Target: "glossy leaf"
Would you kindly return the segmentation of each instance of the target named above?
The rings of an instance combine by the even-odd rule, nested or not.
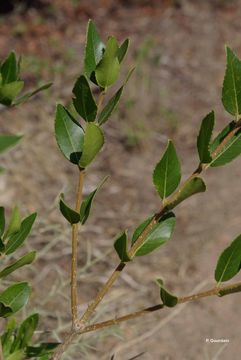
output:
[[[230,114],[234,115],[237,120],[241,112],[241,62],[231,49],[227,47],[226,50],[227,61],[227,65],[223,84],[222,95],[222,100],[224,107]]]
[[[193,177],[186,183],[185,183],[177,194],[174,199],[170,199],[172,200],[166,205],[169,210],[173,209],[175,207],[183,201],[195,194],[206,191],[206,186],[202,178],[198,177]]]
[[[173,307],[177,305],[178,303],[178,298],[165,289],[163,282],[161,279],[157,279],[157,282],[160,287],[160,296],[164,306],[171,307]]]
[[[103,54],[105,47],[104,43],[102,42],[94,24],[92,20],[89,20],[87,28],[85,52],[84,57],[84,67],[85,73],[89,79],[93,71],[95,71],[97,65],[100,61],[103,55]]]
[[[79,213],[72,209],[65,203],[64,199],[63,194],[61,194],[59,204],[60,210],[62,214],[65,218],[70,224],[75,224],[79,222],[80,221],[80,217]]]
[[[158,193],[163,200],[171,194],[178,186],[180,182],[181,178],[181,169],[180,162],[177,155],[175,148],[172,141],[168,141],[168,144],[165,152],[162,158],[155,168],[153,175],[153,182],[155,186]]]
[[[38,346],[28,346],[26,350],[26,354],[28,357],[29,358],[33,357],[36,358],[43,360],[45,358],[42,356],[46,356],[47,354],[51,354],[55,348],[60,344],[58,343],[42,343]],[[49,357],[46,358],[49,359]]]
[[[11,351],[15,351],[19,349],[24,349],[31,341],[35,331],[38,325],[39,318],[39,314],[33,314],[23,321],[19,328],[13,345]]]
[[[135,254],[135,256],[143,256],[148,254],[167,242],[170,238],[173,232],[175,226],[176,218],[175,220],[175,215],[173,213],[169,213],[165,215],[160,219],[160,220],[147,235],[144,240],[142,244],[137,250]]]
[[[21,282],[23,283],[18,283],[13,285],[9,287],[3,292],[0,295],[0,317],[7,317],[20,310],[28,301],[30,295],[31,289],[27,282]]]
[[[149,224],[153,218],[154,217],[150,217],[148,218],[137,227],[133,234],[132,239],[132,246],[135,242],[139,237],[145,229]]]
[[[66,158],[71,162],[78,165],[83,150],[84,132],[81,126],[75,120],[71,115],[66,108],[59,104],[57,107],[55,122],[55,135],[57,143],[61,151]]]
[[[128,240],[127,231],[125,231],[117,235],[117,236],[114,242],[114,247],[122,263],[123,262],[128,262],[132,259],[129,258],[128,251]]]
[[[89,84],[85,76],[81,75],[77,80],[75,84],[73,89],[73,93],[75,97],[73,101],[74,106],[79,115],[86,121],[90,122],[95,120],[97,112],[97,106],[92,94]]]
[[[0,137],[0,153],[1,153],[14,146],[19,142],[22,137],[23,136],[13,135],[5,135],[1,134]]]
[[[79,162],[79,167],[83,168],[87,167],[94,159],[102,147],[104,143],[104,137],[102,131],[99,126],[94,124],[95,123],[90,122],[89,124],[88,122],[85,131],[83,147],[83,151]]]
[[[230,162],[240,155],[241,153],[241,132],[240,130],[234,135],[233,135],[231,139],[223,146],[221,151],[219,151],[217,155],[214,156],[212,162],[209,164],[213,167],[222,166]]]
[[[24,219],[21,224],[20,230],[16,233],[11,235],[9,238],[8,242],[6,243],[6,247],[5,251],[6,255],[8,255],[14,252],[17,248],[21,246],[29,234],[37,215],[38,214],[34,213]]]
[[[214,126],[215,118],[214,112],[212,111],[203,119],[199,133],[197,140],[197,145],[199,156],[199,158],[201,163],[210,163],[212,159],[210,151],[210,143]]]
[[[119,101],[123,91],[124,86],[121,86],[111,99],[110,99],[101,112],[98,119],[99,124],[101,125],[107,121],[116,107]]]
[[[4,62],[2,63],[1,68],[2,84],[6,84],[17,81],[18,79],[18,74],[19,70],[15,53],[12,50]]]
[[[3,234],[5,229],[5,211],[4,207],[0,207],[0,238]]]
[[[15,207],[12,212],[9,224],[6,231],[4,235],[4,239],[5,239],[11,235],[19,231],[21,226],[21,217],[20,212],[18,208],[19,207]]]
[[[27,101],[28,99],[42,91],[47,89],[52,86],[52,85],[51,81],[50,83],[45,83],[47,84],[42,85],[36,89],[28,92],[19,98],[18,98],[14,101],[13,105],[18,105],[23,103]]]
[[[120,65],[118,59],[118,49],[119,49],[117,41],[114,37],[110,37],[107,42],[106,48],[103,57],[99,63],[96,68],[95,75],[96,73],[96,79],[98,83],[102,88],[106,88],[110,86],[117,81],[120,71]]]
[[[0,88],[0,103],[4,105],[9,106],[11,105],[13,101],[21,91],[24,85],[24,82],[22,81],[17,81],[2,85]]]
[[[109,177],[107,176],[102,180],[96,189],[86,196],[86,197],[82,202],[80,210],[80,220],[83,225],[87,220],[90,214],[92,204],[95,197],[97,193],[103,185],[107,179]]]
[[[0,278],[3,278],[10,274],[16,270],[26,265],[31,264],[34,260],[36,256],[36,252],[34,251],[32,251],[25,255],[15,262],[5,268],[1,271],[0,272]]]
[[[104,107],[100,114],[98,119],[98,123],[101,125],[105,123],[109,118],[116,107],[117,106],[123,91],[125,85],[126,85],[135,69],[136,68],[132,68],[128,73],[124,83],[110,99]]]
[[[118,50],[117,54],[119,63],[121,63],[123,60],[128,50],[129,44],[129,39],[126,39],[121,45]]]
[[[227,281],[231,279],[240,271],[241,265],[241,235],[239,235],[222,253],[219,258],[217,264],[215,271],[215,280],[220,283],[221,282]]]
[[[222,142],[227,135],[233,130],[236,125],[236,123],[237,122],[233,121],[226,126],[222,130],[215,138],[211,143],[210,146],[211,153],[213,153]]]

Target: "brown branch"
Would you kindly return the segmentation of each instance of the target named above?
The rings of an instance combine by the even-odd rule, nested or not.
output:
[[[103,327],[110,326],[123,321],[133,318],[161,309],[163,306],[159,305],[138,311],[134,313],[125,315],[124,317],[108,320],[105,322],[88,326],[86,324],[99,304],[119,277],[126,264],[121,262],[116,268],[102,288],[98,293],[95,299],[88,307],[79,321],[76,321],[75,328],[79,334],[96,330]],[[173,197],[175,197],[179,190],[177,190],[166,202],[164,207],[159,212],[155,214],[152,220],[135,242],[129,252],[129,257],[134,257],[136,251],[141,245],[148,234],[160,218],[162,216],[168,211],[168,205]],[[223,149],[227,143],[241,128],[239,121],[235,126],[225,137],[221,143],[212,154],[212,156],[217,156]],[[76,333],[72,331],[66,338],[63,344],[59,347],[57,349],[52,360],[58,360],[76,335]],[[221,295],[221,292],[217,293],[217,287],[206,292],[179,299],[179,303],[195,300],[204,297],[215,295]],[[184,183],[185,185],[191,178],[196,176],[208,168],[208,164],[199,164],[198,168],[193,173]],[[104,93],[101,93],[100,96],[98,106],[101,107],[104,97]],[[233,293],[232,288],[228,287],[224,288],[218,290],[231,291],[227,293]]]
[[[92,325],[86,326],[83,330],[78,333],[82,334],[102,329],[106,327],[113,326],[125,321],[144,316],[144,315],[152,313],[162,309],[165,307],[164,304],[156,304],[156,305],[133,312],[120,317],[115,318],[98,323]],[[222,296],[234,293],[241,291],[241,282],[233,284],[227,286],[219,287],[215,287],[209,290],[188,296],[178,298],[178,304],[194,301],[200,300],[200,299],[212,296]]]
[[[78,299],[77,282],[77,250],[78,236],[79,224],[78,223],[72,225],[72,250],[71,273],[71,303],[72,323],[72,327],[75,328],[78,318],[77,303]],[[76,201],[76,205],[75,209],[79,214],[82,198],[83,187],[84,181],[84,172],[81,168],[79,174],[79,180],[77,190]]]
[[[164,304],[156,304],[156,305],[149,307],[133,312],[127,314],[123,316],[114,318],[87,326],[81,330],[76,332],[73,331],[67,335],[63,342],[57,349],[51,360],[59,360],[66,349],[73,341],[77,337],[86,333],[92,332],[103,329],[107,327],[113,326],[129,320],[141,317],[146,315],[160,310],[164,308]],[[212,296],[223,296],[235,293],[241,291],[241,282],[219,287],[215,287],[211,289],[195,294],[188,296],[178,298],[178,304],[182,304],[188,302],[200,300],[200,299]]]

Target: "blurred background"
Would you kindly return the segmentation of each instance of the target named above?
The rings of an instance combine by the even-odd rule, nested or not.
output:
[[[0,160],[8,170],[0,178],[0,201],[9,211],[17,203],[25,214],[34,211],[38,211],[38,220],[26,247],[39,250],[39,256],[33,268],[21,269],[16,280],[30,279],[34,287],[31,302],[25,310],[27,314],[37,309],[42,315],[38,336],[44,341],[59,341],[70,326],[69,276],[70,268],[70,229],[60,215],[57,204],[59,192],[65,192],[69,203],[73,203],[77,177],[75,170],[62,156],[55,143],[53,128],[56,102],[69,104],[74,80],[81,73],[86,24],[90,17],[94,20],[104,40],[111,33],[121,41],[128,37],[131,41],[129,54],[125,62],[123,77],[131,66],[136,65],[136,71],[126,87],[120,106],[106,127],[106,146],[88,172],[84,193],[90,192],[104,175],[110,175],[108,182],[97,197],[91,218],[82,230],[79,243],[79,307],[82,312],[104,282],[118,261],[112,246],[114,235],[127,228],[131,231],[148,216],[158,209],[160,205],[152,183],[152,172],[170,137],[174,141],[182,162],[183,179],[195,169],[197,164],[196,138],[202,118],[214,108],[216,115],[216,133],[230,120],[221,103],[221,90],[225,67],[225,43],[241,57],[241,3],[237,0],[151,0],[52,0],[5,0],[0,2],[0,56],[2,60],[12,48],[23,57],[23,77],[30,88],[40,82],[53,81],[53,87],[20,107],[1,111],[0,131],[25,134],[22,143]],[[198,195],[180,205],[176,211],[177,223],[175,235],[167,245],[147,257],[136,259],[123,274],[95,315],[95,320],[101,320],[159,302],[159,291],[154,281],[158,277],[164,278],[169,289],[180,296],[205,289],[214,285],[213,273],[218,255],[241,230],[240,216],[241,210],[240,159],[224,168],[210,169],[205,176],[208,189],[205,194]],[[144,360],[240,359],[240,294],[219,299],[212,298],[158,313],[83,337],[72,347],[64,359],[110,360],[113,354],[115,360],[128,360],[137,356]],[[206,343],[206,338],[229,339],[229,344]]]

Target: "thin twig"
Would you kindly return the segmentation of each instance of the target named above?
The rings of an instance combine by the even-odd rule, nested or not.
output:
[[[3,354],[2,343],[0,339],[0,341],[0,360],[4,360]]]
[[[102,90],[99,97],[97,107],[98,111],[97,109],[97,115],[99,114],[102,109],[102,107],[104,100],[105,96],[105,92],[106,91]]]
[[[160,310],[164,308],[164,304],[156,304],[156,305],[133,312],[127,314],[123,316],[114,318],[87,326],[78,332],[74,332],[74,331],[67,335],[63,343],[59,346],[58,351],[54,355],[51,360],[59,360],[61,356],[71,342],[77,337],[81,335],[86,333],[95,331],[100,330],[107,327],[113,326],[132,319],[141,317],[146,315]],[[230,284],[230,285],[219,287],[215,287],[211,289],[191,295],[183,297],[178,298],[178,304],[182,304],[188,302],[200,300],[200,299],[212,296],[223,296],[232,294],[241,291],[241,282]]]
[[[82,334],[86,332],[93,331],[101,328],[110,326],[123,321],[133,318],[161,309],[163,306],[159,304],[153,307],[141,310],[124,316],[120,318],[108,320],[102,323],[86,326],[86,324],[99,304],[119,277],[126,264],[121,262],[116,268],[102,288],[98,293],[95,299],[88,307],[79,321],[77,319],[75,328],[78,332],[78,334]],[[133,245],[129,252],[130,258],[134,257],[136,251],[143,242],[145,238],[155,225],[162,215],[163,216],[168,210],[168,204],[171,203],[173,198],[178,194],[179,190],[177,190],[165,204],[160,211],[156,213],[149,224],[140,235]],[[216,149],[212,155],[217,156],[223,149],[227,143],[240,129],[240,124],[237,123],[234,129],[231,130],[225,137],[221,143]],[[64,342],[56,351],[52,360],[58,360],[71,342],[77,333],[71,331]],[[216,288],[206,292],[179,299],[179,303],[195,300],[204,297],[215,295],[219,295]],[[193,173],[184,183],[185,185],[191,178],[196,176],[209,167],[204,164],[199,164],[198,168]],[[104,92],[100,94],[98,106],[101,106],[104,98]],[[229,287],[224,287],[223,291],[227,290],[233,292]]]
[[[72,225],[72,252],[71,273],[71,301],[72,323],[72,327],[75,328],[78,318],[77,302],[78,297],[77,284],[77,250],[78,236],[79,224],[78,223]],[[79,175],[79,180],[77,189],[76,200],[76,212],[78,212],[79,214],[82,198],[84,179],[84,172],[81,168],[80,170]]]

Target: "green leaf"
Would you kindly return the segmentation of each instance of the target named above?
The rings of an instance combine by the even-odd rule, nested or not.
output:
[[[4,358],[8,356],[10,354],[12,345],[15,338],[14,336],[16,332],[16,322],[15,318],[11,317],[13,318],[10,317],[5,326],[5,331],[1,336],[1,340]]]
[[[220,283],[231,279],[240,271],[241,265],[241,235],[240,235],[234,240],[233,240],[231,244],[223,251],[218,260],[215,271],[215,280]]]
[[[124,86],[121,86],[111,99],[110,99],[101,112],[98,119],[98,123],[101,125],[107,121],[116,107],[119,101],[123,91]]]
[[[52,85],[51,81],[50,83],[45,83],[47,84],[42,85],[36,89],[28,92],[19,98],[16,99],[16,101],[14,101],[13,105],[18,105],[23,103],[27,101],[28,99],[42,91],[47,89],[52,86]]]
[[[135,69],[136,68],[132,68],[128,73],[124,83],[117,91],[114,95],[107,103],[101,112],[98,118],[98,123],[101,125],[105,123],[109,118],[116,107],[117,106],[123,91],[124,87],[127,83],[132,74]]]
[[[25,255],[15,262],[3,269],[0,273],[0,278],[3,278],[10,274],[16,270],[26,265],[31,264],[34,260],[36,256],[36,252],[34,251],[32,251]]]
[[[110,86],[117,81],[120,71],[120,65],[118,59],[118,49],[119,49],[117,41],[114,37],[109,37],[103,57],[99,63],[96,68],[95,75],[96,73],[96,79],[100,87],[105,88],[105,89]]]
[[[157,283],[160,287],[160,296],[164,306],[171,307],[173,307],[177,305],[178,303],[178,298],[165,289],[163,282],[161,279],[157,279]]]
[[[70,224],[75,224],[79,222],[80,220],[80,215],[75,211],[69,207],[68,206],[64,201],[64,195],[62,194],[61,193],[60,198],[59,205],[61,213]]]
[[[233,130],[236,125],[236,123],[237,122],[233,121],[226,126],[225,127],[215,138],[210,145],[210,150],[212,154],[222,142],[227,135]]]
[[[9,224],[3,238],[4,240],[11,235],[19,231],[21,226],[21,217],[20,212],[18,208],[19,207],[15,207],[12,212]]]
[[[185,200],[189,197],[195,194],[206,191],[206,186],[202,178],[194,176],[186,183],[185,183],[177,194],[174,199],[170,199],[172,200],[166,205],[168,210],[172,209]]]
[[[210,143],[212,135],[215,120],[215,116],[214,111],[212,111],[203,119],[199,133],[197,140],[197,145],[200,161],[202,163],[207,163],[211,162],[212,159],[210,151]]]
[[[23,136],[11,135],[5,135],[1,134],[0,137],[0,153],[1,153],[14,146],[19,142],[22,137]]]
[[[0,207],[0,238],[3,235],[5,227],[5,211],[4,207]]]
[[[82,152],[83,148],[84,136],[84,132],[81,126],[75,120],[71,115],[66,108],[59,104],[58,103],[57,108],[55,122],[55,135],[57,143],[61,151],[66,158],[71,162],[78,165]]]
[[[95,121],[96,116],[97,112],[97,106],[92,94],[89,84],[85,76],[81,75],[77,80],[75,84],[73,89],[73,93],[75,96],[74,100],[73,98],[73,103],[76,110],[79,114],[85,121],[90,122]]]
[[[102,42],[94,24],[92,20],[89,20],[87,28],[86,41],[85,51],[84,58],[84,69],[85,73],[89,79],[92,73],[96,68],[97,65],[102,58],[105,47],[104,43]]]
[[[17,248],[21,246],[29,234],[37,215],[38,214],[34,213],[24,219],[21,224],[20,230],[16,233],[11,235],[6,245],[6,249],[5,251],[6,255],[8,255],[14,252]]]
[[[102,147],[104,143],[104,137],[102,131],[99,126],[98,126],[91,122],[92,123],[87,123],[87,125],[85,131],[83,147],[83,151],[79,162],[79,167],[83,168],[87,167],[94,159]]]
[[[24,350],[19,350],[9,355],[6,359],[7,360],[23,360],[25,359],[25,355]]]
[[[142,233],[152,220],[153,218],[153,216],[148,218],[138,226],[134,232],[132,238],[132,244],[131,242],[132,246],[139,237]]]
[[[80,220],[83,225],[87,220],[90,214],[92,203],[97,193],[103,185],[107,179],[108,177],[107,175],[100,183],[96,189],[89,194],[87,196],[82,202],[80,210]]]
[[[175,225],[176,221],[175,216],[173,213],[169,213],[165,215],[159,220],[159,221],[146,236],[142,244],[137,250],[135,254],[135,256],[142,256],[146,255],[150,253],[164,244],[169,240],[173,232]]]
[[[171,194],[178,186],[180,182],[181,176],[181,169],[180,162],[177,155],[173,142],[169,140],[166,150],[162,158],[155,168],[153,175],[153,182],[155,186],[158,193],[163,200]]]
[[[227,112],[233,115],[238,119],[241,112],[241,62],[231,49],[227,47],[226,50],[227,61],[227,65],[223,84],[222,95],[222,99],[223,105]]]
[[[17,96],[21,91],[24,85],[24,82],[22,81],[16,81],[6,84],[2,85],[0,88],[0,103],[4,105],[9,106],[13,103],[12,102]]]
[[[58,343],[42,343],[38,346],[28,346],[26,350],[26,355],[30,358],[32,357],[40,359],[40,355],[41,356],[41,360],[43,360],[42,356],[44,356],[48,354],[51,354],[55,348],[60,344]]]
[[[119,63],[121,63],[123,60],[128,50],[129,44],[129,39],[126,39],[121,45],[118,50],[117,54]]]
[[[1,237],[0,240],[0,254],[3,254],[5,250],[5,245]]]
[[[28,301],[30,295],[31,289],[27,282],[21,282],[23,283],[18,283],[11,286],[7,288],[4,292],[0,294],[0,317],[7,317],[18,311],[24,306],[25,306]]]
[[[1,68],[2,84],[6,84],[17,81],[18,79],[18,75],[19,71],[16,56],[15,54],[12,50],[4,62],[2,63]]]
[[[127,231],[123,231],[123,232],[116,236],[115,242],[114,243],[114,247],[122,263],[123,262],[128,262],[132,259],[129,258],[127,246],[128,246],[128,240]]]
[[[240,130],[235,134],[234,134],[230,140],[229,140],[218,154],[214,156],[212,162],[209,164],[213,167],[222,166],[230,162],[241,154],[241,130]]]
[[[39,317],[40,316],[36,313],[31,315],[28,318],[23,321],[17,333],[16,338],[12,347],[11,351],[15,351],[19,349],[24,349],[31,341],[35,331],[38,325]]]

